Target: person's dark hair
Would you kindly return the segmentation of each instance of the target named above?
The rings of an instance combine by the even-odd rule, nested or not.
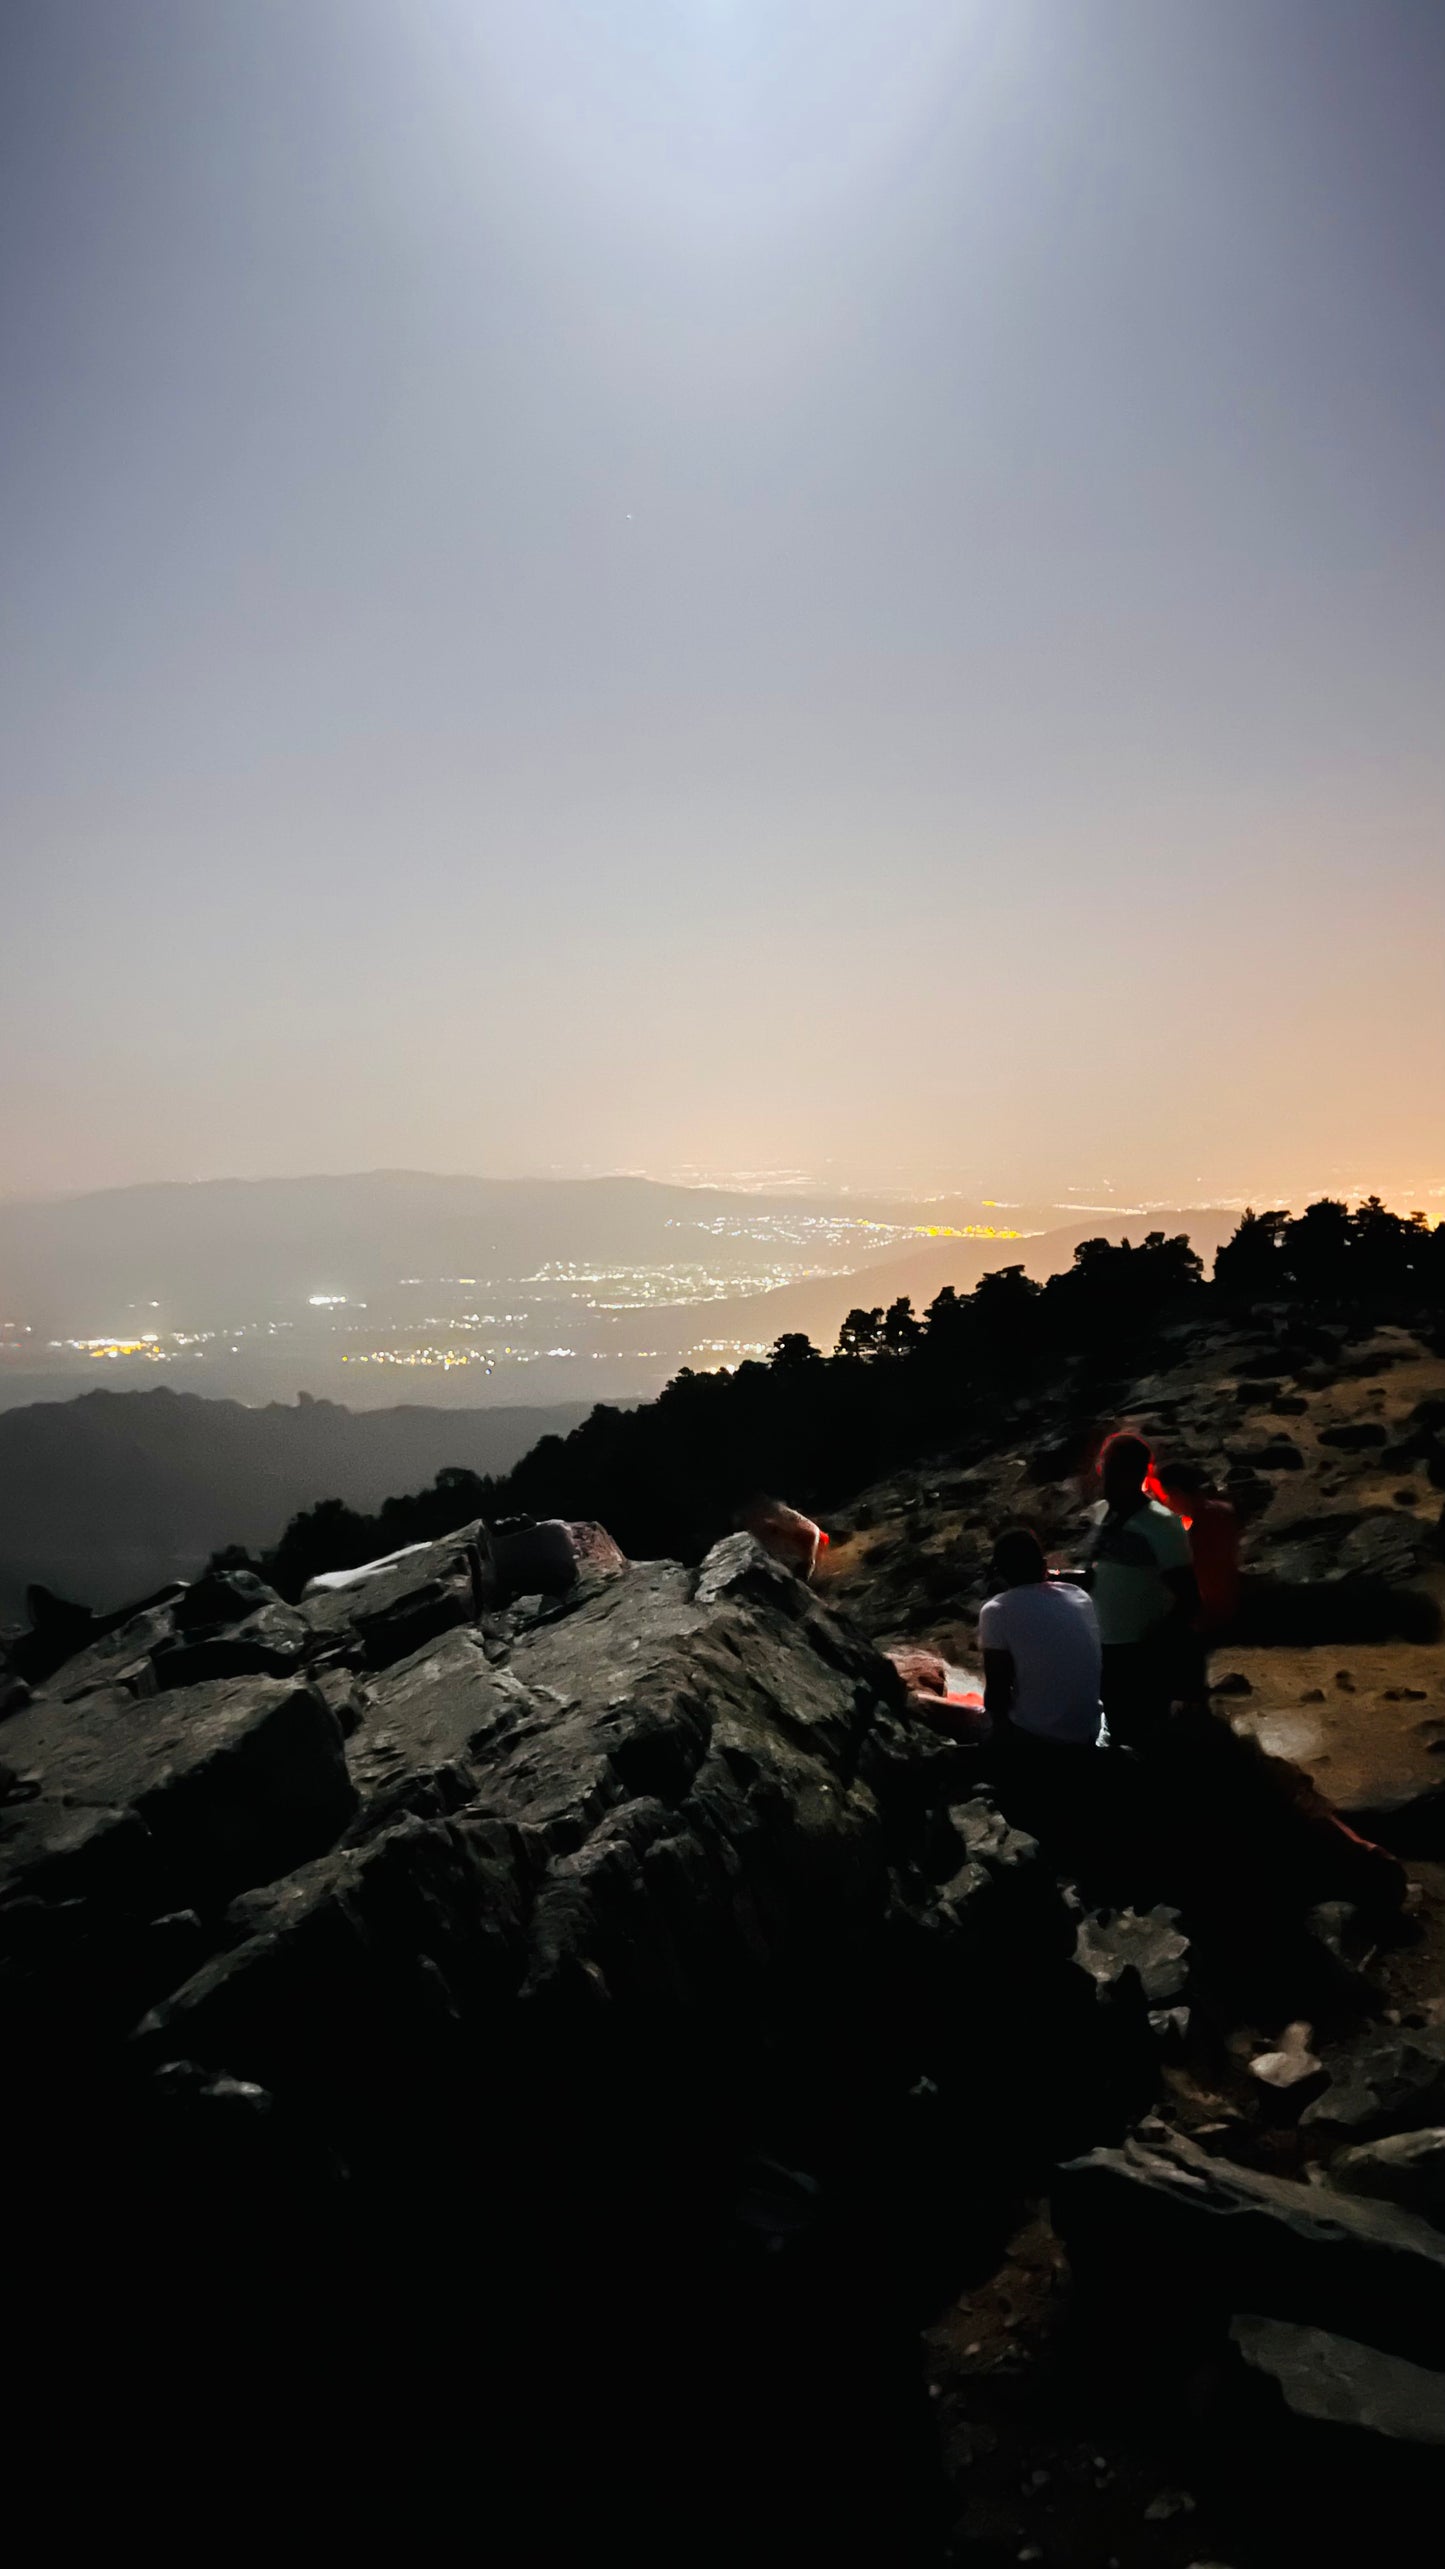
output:
[[[1150,1469],[1152,1458],[1150,1446],[1144,1438],[1130,1430],[1120,1430],[1105,1441],[1099,1456],[1100,1476],[1115,1477],[1122,1481],[1131,1477],[1137,1464],[1137,1478],[1141,1483]]]
[[[1037,1534],[1026,1525],[1005,1529],[997,1538],[992,1563],[992,1574],[1004,1587],[1043,1582],[1047,1575],[1045,1554]]]
[[[1214,1487],[1210,1474],[1201,1466],[1189,1460],[1156,1465],[1156,1477],[1161,1487],[1184,1495],[1203,1495]]]

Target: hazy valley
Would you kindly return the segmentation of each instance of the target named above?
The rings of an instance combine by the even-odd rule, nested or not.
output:
[[[631,1179],[504,1181],[379,1171],[350,1177],[135,1188],[45,1202],[0,1204],[0,1406],[60,1397],[100,1380],[120,1389],[156,1383],[253,1402],[295,1399],[302,1390],[361,1408],[417,1403],[472,1407],[644,1398],[684,1362],[705,1368],[764,1353],[783,1330],[802,1329],[829,1346],[847,1309],[909,1294],[922,1306],[946,1281],[967,1289],[989,1268],[1019,1260],[1039,1278],[1067,1263],[1080,1236],[1188,1227],[1206,1257],[1229,1229],[1229,1216],[1137,1208],[1111,1214],[1053,1205],[748,1194]]]
[[[762,1356],[784,1332],[802,1331],[828,1351],[848,1310],[911,1298],[920,1313],[944,1284],[967,1292],[987,1270],[1016,1263],[1039,1282],[1068,1267],[1080,1237],[1187,1229],[1207,1264],[1234,1217],[1173,1211],[1057,1222],[1058,1207],[758,1197],[624,1179],[517,1183],[380,1173],[342,1179],[148,1188],[0,1209],[0,1611],[13,1614],[31,1580],[110,1606],[174,1576],[192,1576],[215,1545],[269,1546],[296,1510],[327,1496],[364,1511],[452,1466],[483,1475],[507,1472],[542,1434],[567,1432],[593,1405],[649,1398],[684,1364],[704,1371]]]

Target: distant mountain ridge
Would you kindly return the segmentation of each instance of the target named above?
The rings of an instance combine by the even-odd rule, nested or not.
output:
[[[277,1540],[290,1514],[326,1495],[372,1510],[390,1493],[425,1484],[450,1465],[488,1474],[505,1471],[546,1432],[566,1432],[586,1415],[586,1404],[459,1411],[402,1407],[360,1413],[317,1399],[257,1408],[162,1387],[143,1391],[94,1390],[69,1401],[31,1405],[0,1414],[0,1615],[19,1618],[26,1585],[34,1580],[106,1609],[173,1578],[195,1575],[213,1549],[233,1543],[259,1547]]]
[[[63,1198],[0,1202],[0,1317],[19,1317],[51,1332],[116,1326],[125,1308],[163,1298],[172,1322],[241,1321],[326,1291],[364,1298],[408,1276],[521,1275],[548,1260],[636,1261],[687,1256],[689,1234],[767,1214],[790,1218],[845,1212],[857,1220],[972,1219],[973,1207],[950,1205],[910,1207],[865,1199],[755,1195],[666,1184],[640,1178],[513,1180],[382,1170],[345,1176],[154,1184]],[[714,1260],[729,1253],[715,1233],[708,1246]],[[858,1264],[868,1263],[867,1235],[859,1235]]]

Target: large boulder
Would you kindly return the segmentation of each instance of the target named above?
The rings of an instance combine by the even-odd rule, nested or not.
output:
[[[1412,1579],[1430,1558],[1428,1532],[1401,1511],[1384,1507],[1367,1510],[1341,1508],[1304,1512],[1267,1530],[1254,1543],[1254,1557],[1276,1580],[1334,1582],[1370,1577],[1392,1582]]]
[[[507,1721],[516,1724],[528,1707],[524,1692],[503,1665],[505,1657],[478,1627],[453,1627],[381,1673],[356,1680],[347,1760],[363,1804],[361,1824],[369,1835],[380,1821],[417,1805],[417,1798],[441,1772],[454,1774],[461,1799],[473,1799],[489,1747],[497,1746]]]
[[[321,1574],[307,1586],[298,1608],[318,1650],[340,1651],[372,1669],[389,1666],[451,1630],[530,1598],[535,1602],[577,1600],[626,1570],[626,1558],[603,1528],[595,1524],[556,1519],[491,1531],[478,1520],[435,1542],[419,1544],[346,1571]]]
[[[313,1688],[265,1678],[203,1685],[139,1698],[119,1689],[90,1693],[73,1703],[36,1700],[6,1724],[11,1788],[0,1808],[0,2034],[13,2098],[8,2137],[23,2152],[29,2112],[60,2116],[63,2142],[97,2116],[107,2136],[112,2115],[93,2102],[112,2045],[147,2004],[196,1969],[216,1940],[220,1911],[238,1892],[284,1874],[339,1838],[358,1806],[336,1714]],[[62,2099],[76,2088],[91,2101],[64,2106]]]
[[[1053,2183],[1053,2219],[1067,2245],[1084,2320],[1115,2348],[1131,2349],[1134,2362],[1184,2370],[1218,2352],[1233,2314],[1244,2310],[1348,2335],[1432,2368],[1445,2367],[1445,2237],[1403,2211],[1213,2159],[1195,2143],[1161,2132],[1090,2152],[1060,2168]]]
[[[1250,2370],[1274,2391],[1277,2408],[1293,2420],[1332,2428],[1342,2440],[1367,2437],[1445,2452],[1445,2375],[1331,2332],[1244,2313],[1233,2320],[1229,2337]]]
[[[263,1674],[279,1676],[296,1673],[316,1655],[313,1636],[303,1616],[276,1598],[227,1628],[182,1630],[157,1644],[149,1658],[156,1685],[162,1689],[194,1685],[210,1678]]]
[[[160,1646],[174,1639],[176,1624],[170,1603],[149,1607],[131,1616],[65,1660],[36,1691],[39,1696],[63,1702],[78,1702],[89,1695],[117,1687],[137,1696],[157,1690],[151,1654]]]
[[[549,1519],[530,1524],[491,1529],[483,1548],[485,1568],[502,1599],[535,1594],[558,1597],[568,1595],[583,1579],[611,1577],[626,1567],[625,1556],[606,1530],[594,1522]]]
[[[1330,2085],[1302,2116],[1302,2127],[1358,2142],[1437,2124],[1445,2114],[1445,2025],[1377,2030],[1366,2040],[1326,2053]]]
[[[1223,2415],[1216,2420],[1212,2476],[1233,2481],[1233,2512],[1264,2546],[1261,2557],[1318,2561],[1350,2569],[1380,2549],[1381,2526],[1435,2523],[1445,2491],[1445,2372],[1328,2329],[1246,2312],[1235,2317],[1230,2330],[1230,2365],[1223,2377]]]
[[[1445,2127],[1435,2125],[1351,2146],[1337,2152],[1328,2165],[1328,2182],[1347,2191],[1396,2204],[1445,2228]]]
[[[88,1694],[75,1702],[36,1701],[7,1724],[8,1761],[28,1777],[33,1798],[0,1808],[0,1914],[19,1901],[48,1897],[54,1849],[80,1842],[96,1845],[91,1815],[114,1814],[139,1849],[136,1898],[142,1906],[215,1909],[250,1885],[274,1879],[336,1840],[357,1807],[339,1725],[324,1701],[308,1687],[264,1679],[206,1685],[136,1700],[117,1692]],[[67,1899],[86,1896],[69,1857],[64,1867]]]
[[[1341,1541],[1338,1566],[1339,1576],[1377,1578],[1391,1584],[1408,1583],[1428,1567],[1433,1553],[1428,1530],[1409,1515],[1396,1510],[1370,1511]]]
[[[496,2545],[563,2552],[577,2539],[650,2557],[702,2508],[700,2538],[742,2543],[765,2515],[793,2554],[920,2556],[916,2511],[930,2484],[917,2352],[923,2273],[939,2295],[1060,2129],[1073,2003],[1073,1919],[1035,1847],[969,1787],[971,1757],[911,1720],[897,1672],[745,1536],[691,1570],[663,1563],[580,1576],[563,1596],[447,1626],[386,1665],[334,1666],[313,1690],[258,1679],[44,1709],[80,1723],[88,1749],[25,1737],[42,1789],[21,1814],[32,1851],[14,1881],[16,1928],[129,1918],[141,1945],[107,2000],[25,2083],[10,2135],[32,2138],[9,2199],[40,2262],[15,2318],[39,2380],[60,2360],[94,2371],[101,2401],[135,2397],[202,2482],[244,2444],[270,2521],[287,2474],[334,2520],[372,2531],[388,2490],[433,2537],[483,2490]],[[208,1788],[282,1717],[295,1731],[288,1792],[257,1829],[264,1797]],[[454,1596],[466,1550],[381,1573],[383,1614],[431,1584]],[[357,2401],[386,2428],[352,2464]],[[96,1934],[71,1947],[70,1982],[97,1971]],[[342,1645],[363,1620],[355,1595],[329,1632]],[[24,1967],[43,1986],[38,1929]]]
[[[473,1524],[441,1542],[411,1547],[392,1558],[342,1574],[327,1574],[310,1583],[298,1608],[319,1650],[346,1651],[358,1664],[378,1668],[392,1664],[453,1628],[474,1620],[482,1604],[478,1542],[481,1529]]]

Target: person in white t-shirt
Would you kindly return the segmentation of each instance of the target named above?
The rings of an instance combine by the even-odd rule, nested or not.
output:
[[[1108,1807],[1116,1762],[1095,1752],[1108,1744],[1101,1702],[1101,1643],[1092,1600],[1080,1586],[1050,1577],[1038,1536],[1021,1526],[999,1537],[992,1564],[998,1590],[983,1606],[978,1627],[985,1671],[985,1704],[994,1729],[993,1775],[1006,1817],[1035,1836],[1060,1870],[1081,1876],[1106,1860],[1114,1822]]]
[[[1095,1747],[1101,1733],[1101,1640],[1094,1605],[1082,1587],[1050,1578],[1038,1536],[1026,1527],[1008,1530],[997,1543],[992,1570],[1001,1587],[984,1605],[979,1620],[979,1640],[984,1659],[986,1706],[997,1730],[1004,1723],[1036,1740],[1073,1747]]]

